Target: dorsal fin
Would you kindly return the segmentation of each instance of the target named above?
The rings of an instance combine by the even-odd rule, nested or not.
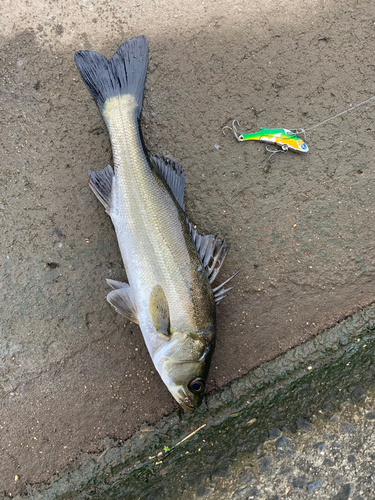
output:
[[[155,154],[151,154],[150,157],[151,165],[162,179],[167,183],[177,201],[183,210],[185,210],[184,199],[184,190],[185,180],[183,167],[177,163],[172,160],[167,158],[163,158]]]
[[[230,245],[225,246],[225,240],[220,240],[217,235],[200,235],[193,226],[186,218],[189,229],[199,255],[201,259],[208,277],[210,284],[215,280],[228,252],[230,248]]]
[[[191,222],[186,219],[191,235],[199,255],[201,259],[210,284],[215,280],[222,266],[230,247],[230,245],[225,246],[225,240],[220,240],[217,235],[200,235],[193,226]],[[221,300],[227,296],[226,293],[235,287],[234,286],[224,290],[223,286],[229,282],[229,281],[241,271],[239,270],[223,283],[217,287],[213,289],[215,301],[216,304],[219,304]]]

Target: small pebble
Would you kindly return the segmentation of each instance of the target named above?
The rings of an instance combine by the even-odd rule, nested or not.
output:
[[[324,479],[321,479],[313,483],[308,484],[308,490],[310,493],[317,489],[321,487],[325,481]]]
[[[261,461],[258,468],[260,473],[262,473],[266,471],[270,466],[272,463],[272,458],[267,456],[266,455]]]
[[[280,430],[276,428],[272,428],[269,432],[269,436],[271,439],[275,439],[281,436],[281,432]]]
[[[245,474],[239,478],[238,482],[242,484],[244,483],[249,484],[253,483],[255,481],[255,477],[253,473],[250,472]]]
[[[309,422],[303,419],[298,419],[297,422],[297,427],[302,430],[306,431],[310,431],[314,430],[314,426]]]
[[[340,426],[340,431],[345,434],[354,433],[356,429],[356,426],[347,422],[342,422]]]
[[[292,440],[286,437],[281,437],[276,443],[277,456],[282,456],[286,454],[290,456],[296,455],[294,450],[295,446]]]
[[[332,496],[332,500],[348,500],[354,492],[354,485],[350,483],[345,483],[341,488],[339,492],[333,497]]]
[[[324,451],[326,447],[326,443],[324,442],[319,442],[314,445],[313,444],[313,449],[315,449],[321,452],[323,452]]]
[[[302,477],[293,477],[292,480],[292,484],[295,489],[303,489],[306,483],[306,480]]]
[[[229,467],[228,463],[223,463],[212,472],[212,477],[223,477],[225,476],[227,472]]]
[[[246,486],[246,487],[234,493],[232,497],[231,496],[232,500],[248,499],[253,495],[251,495],[253,491],[253,487],[249,486]]]
[[[195,494],[196,498],[201,498],[210,495],[213,491],[213,490],[202,485],[203,486],[199,486]]]

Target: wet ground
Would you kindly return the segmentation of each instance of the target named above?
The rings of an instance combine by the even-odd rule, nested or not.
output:
[[[311,337],[374,300],[375,253],[373,224],[375,171],[372,159],[375,100],[307,133],[308,155],[280,154],[270,167],[263,144],[238,142],[229,134],[224,137],[220,129],[237,117],[244,131],[255,131],[262,127],[308,128],[375,95],[373,51],[375,35],[375,4],[368,2],[280,1],[275,9],[275,2],[135,2],[103,1],[10,3],[3,1],[0,59],[1,86],[0,101],[0,224],[2,231],[0,250],[1,301],[0,306],[0,473],[2,489],[9,493],[22,492],[28,484],[45,481],[83,452],[105,451],[109,438],[121,443],[146,423],[152,424],[175,409],[174,402],[156,374],[137,327],[126,324],[107,304],[105,278],[126,279],[110,219],[88,189],[87,169],[99,170],[112,161],[109,139],[100,116],[74,65],[74,52],[82,48],[96,50],[110,57],[123,40],[143,33],[150,41],[150,57],[142,120],[146,142],[151,151],[171,156],[185,167],[187,214],[201,231],[219,233],[233,243],[221,276],[228,276],[241,266],[236,288],[219,308],[217,345],[208,386],[211,392]]]

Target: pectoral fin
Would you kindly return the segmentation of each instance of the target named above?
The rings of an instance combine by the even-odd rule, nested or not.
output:
[[[160,285],[156,285],[151,293],[149,307],[150,312],[153,323],[156,330],[158,334],[162,336],[169,337],[170,335],[170,324],[169,307],[163,289]]]
[[[108,279],[107,282],[113,289],[107,296],[108,302],[114,307],[117,312],[136,324],[139,324],[138,315],[138,310],[134,293],[132,288],[128,284]]]

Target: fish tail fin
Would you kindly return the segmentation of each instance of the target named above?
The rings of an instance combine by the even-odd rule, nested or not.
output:
[[[140,36],[128,40],[122,44],[111,59],[109,59],[93,51],[78,51],[75,55],[75,61],[78,68],[85,83],[96,102],[102,112],[106,101],[111,98],[126,94],[134,96],[137,104],[138,117],[141,112],[144,88],[148,62],[148,42],[145,36]]]

